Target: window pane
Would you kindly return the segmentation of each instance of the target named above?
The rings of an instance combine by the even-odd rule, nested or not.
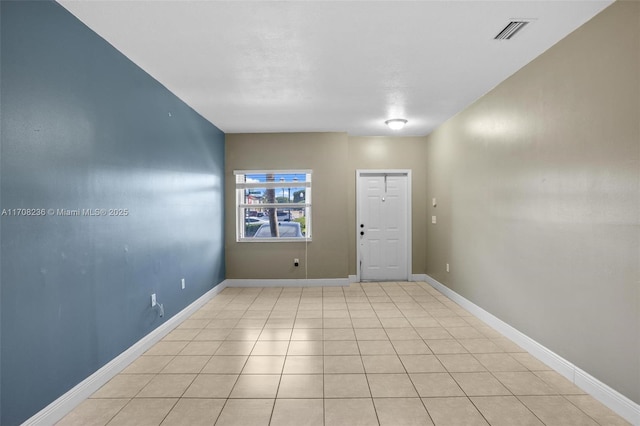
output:
[[[244,189],[244,198],[243,203],[246,204],[282,203],[304,203],[307,199],[307,188],[293,187],[271,188],[270,189],[262,188],[251,188]]]
[[[254,210],[248,209],[244,209],[245,215],[244,238],[305,238],[307,231],[306,224],[307,226],[306,208],[264,209]],[[271,220],[270,215],[273,210],[277,220]]]
[[[311,233],[309,217],[311,209],[311,173],[307,171],[301,172],[267,171],[263,172],[235,172],[236,176],[238,211],[239,215],[238,238],[247,241],[263,239],[280,239],[311,238]]]

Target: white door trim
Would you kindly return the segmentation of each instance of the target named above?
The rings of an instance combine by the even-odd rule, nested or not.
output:
[[[361,254],[360,245],[358,242],[359,232],[358,223],[360,223],[361,208],[360,203],[360,197],[362,189],[360,183],[360,177],[367,174],[386,174],[407,175],[407,207],[406,205],[407,218],[407,280],[410,280],[412,276],[412,190],[412,173],[411,169],[356,169],[356,227],[355,237],[356,245],[356,282],[361,282],[361,271],[360,264]]]

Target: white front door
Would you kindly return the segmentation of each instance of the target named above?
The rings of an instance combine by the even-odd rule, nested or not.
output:
[[[411,252],[410,239],[410,171],[357,171],[357,195],[358,199],[357,210],[358,272],[360,281],[409,281]]]

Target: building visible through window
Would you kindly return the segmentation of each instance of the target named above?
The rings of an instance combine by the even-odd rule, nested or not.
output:
[[[311,239],[311,170],[295,171],[271,170],[269,171],[235,171],[236,181],[236,217],[237,241],[298,241]]]

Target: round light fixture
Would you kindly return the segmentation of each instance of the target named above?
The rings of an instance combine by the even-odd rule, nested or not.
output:
[[[397,119],[390,119],[385,121],[385,123],[390,129],[395,130],[400,130],[406,125],[408,121],[405,119],[395,118]]]

